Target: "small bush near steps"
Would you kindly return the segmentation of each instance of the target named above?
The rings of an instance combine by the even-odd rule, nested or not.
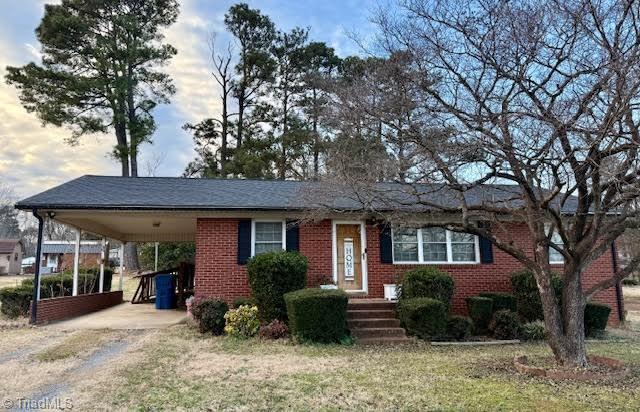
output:
[[[440,339],[445,336],[447,327],[447,309],[444,303],[439,300],[428,298],[413,298],[400,300],[397,305],[397,311],[401,324],[406,330],[410,334],[426,340]]]
[[[195,304],[192,309],[192,313],[194,318],[197,322],[201,333],[211,333],[215,335],[220,335],[224,332],[225,322],[225,315],[229,309],[227,304],[224,301],[216,299],[205,299]]]
[[[490,329],[494,338],[504,340],[516,339],[520,337],[521,323],[517,313],[509,310],[499,310],[494,314],[490,324]]]
[[[473,321],[467,317],[454,315],[449,318],[447,322],[447,337],[458,341],[462,341],[467,339],[471,335],[473,327]]]
[[[286,303],[290,332],[296,340],[304,342],[337,343],[343,342],[348,333],[346,322],[348,297],[345,291],[339,289],[327,290],[312,288],[314,289],[304,289],[288,293],[284,297]]]
[[[258,316],[258,308],[254,306],[243,305],[238,308],[229,310],[224,316],[226,323],[224,328],[224,332],[231,336],[239,338],[249,338],[254,336],[258,333],[260,326],[260,322]]]
[[[402,278],[401,285],[399,289],[399,300],[418,298],[431,298],[441,301],[445,306],[447,310],[450,308],[452,298],[455,290],[455,286],[453,278],[448,274],[435,267],[426,267],[413,270],[406,273]]]
[[[480,334],[487,333],[489,325],[491,321],[493,312],[493,299],[476,296],[467,298],[466,301],[469,314],[474,324],[474,332]]]
[[[529,322],[522,325],[520,335],[523,340],[530,341],[537,341],[546,339],[546,329],[545,325],[543,321],[532,321],[534,322]]]
[[[259,332],[260,338],[265,339],[270,339],[274,340],[287,338],[289,335],[289,331],[288,327],[285,323],[281,321],[276,319],[266,325],[261,326]]]

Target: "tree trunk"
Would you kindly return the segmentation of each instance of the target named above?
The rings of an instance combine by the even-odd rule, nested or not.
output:
[[[124,250],[124,261],[125,267],[127,271],[136,271],[140,269],[139,258],[138,260],[137,244],[133,242],[126,242]]]
[[[319,134],[317,128],[318,124],[317,101],[317,91],[315,88],[312,90],[313,98],[313,110],[312,129],[314,138],[313,159],[313,166],[314,180],[318,180],[319,170],[319,161],[320,141]]]
[[[236,148],[238,149],[242,146],[243,134],[243,124],[245,104],[244,93],[244,88],[240,90],[238,101],[238,116],[237,135],[237,139]]]

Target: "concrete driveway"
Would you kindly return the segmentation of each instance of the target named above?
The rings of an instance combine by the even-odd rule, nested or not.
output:
[[[156,310],[154,304],[133,304],[126,302],[116,306],[89,314],[51,324],[46,327],[64,330],[93,329],[152,329],[163,328],[185,322],[187,318],[187,313],[183,310]]]

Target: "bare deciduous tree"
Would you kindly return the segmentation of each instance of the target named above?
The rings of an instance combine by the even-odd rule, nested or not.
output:
[[[587,366],[584,327],[584,307],[596,293],[613,286],[639,264],[638,257],[609,278],[586,288],[583,283],[585,268],[610,249],[614,241],[628,229],[638,210],[633,205],[640,194],[640,178],[638,169],[640,80],[640,9],[637,1],[575,1],[546,0],[535,2],[428,0],[402,0],[394,11],[382,10],[375,16],[381,44],[389,55],[404,53],[411,58],[397,63],[410,73],[415,94],[406,95],[421,115],[407,120],[397,138],[417,148],[421,157],[419,178],[403,184],[403,196],[385,192],[386,185],[357,186],[370,192],[356,196],[371,205],[418,204],[449,217],[430,224],[483,236],[534,273],[541,297],[550,346],[558,362],[566,366]],[[525,222],[534,249],[513,242],[498,230],[506,219]],[[563,294],[558,301],[551,286],[550,250],[564,257]],[[471,203],[468,194],[486,183],[508,183],[512,185],[500,199],[485,198]],[[422,196],[425,181],[445,183],[455,202],[429,202],[430,196]],[[386,128],[398,128],[388,117],[388,111],[362,101],[350,118],[365,113],[380,120]],[[563,243],[551,241],[557,235]],[[342,178],[332,180],[348,182],[352,180]]]

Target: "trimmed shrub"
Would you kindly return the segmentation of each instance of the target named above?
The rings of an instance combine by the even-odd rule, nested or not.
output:
[[[20,287],[16,287],[0,289],[0,312],[10,318],[15,318],[28,315],[33,291],[33,287],[18,286]]]
[[[466,340],[470,335],[472,331],[473,327],[473,321],[469,317],[459,316],[456,315],[449,318],[447,322],[447,336],[453,339],[460,341]]]
[[[585,309],[584,316],[585,334],[590,337],[595,336],[603,332],[606,328],[611,308],[607,305],[595,303],[587,303]]]
[[[228,305],[224,301],[217,299],[205,299],[198,302],[193,306],[192,311],[194,318],[198,321],[200,333],[206,333],[210,332],[215,335],[220,335],[223,333],[225,325],[225,313],[229,310]]]
[[[328,343],[340,342],[348,332],[346,324],[348,297],[345,291],[339,289],[335,290],[314,289],[300,290],[288,293],[284,296],[289,320],[289,328],[292,335],[299,341],[306,341]]]
[[[512,273],[511,278],[512,287],[517,304],[517,311],[523,319],[529,322],[544,319],[542,305],[536,281],[532,272],[528,270],[523,270]],[[561,277],[557,274],[553,274],[551,282],[557,298],[560,299],[562,292],[562,282]]]
[[[236,297],[233,302],[233,306],[234,308],[238,308],[243,305],[256,306],[256,303],[254,299],[250,297]]]
[[[446,334],[447,324],[447,316],[448,312],[446,306],[442,301],[431,298],[422,297],[424,298],[406,298],[399,301],[397,305],[397,313],[402,325],[410,335],[414,335],[425,340],[438,339],[442,338]]]
[[[26,287],[33,287],[34,283],[34,279],[32,278],[28,278],[21,281],[21,286]]]
[[[632,278],[624,278],[626,279],[622,279],[621,283],[626,286],[636,286],[640,285],[640,281],[638,279]]]
[[[484,297],[492,299],[493,303],[493,309],[494,313],[500,310],[509,310],[517,313],[517,304],[515,296],[513,294],[501,292],[486,292],[478,294],[480,297]]]
[[[448,310],[455,290],[455,286],[453,278],[448,274],[435,267],[425,267],[410,271],[404,274],[399,291],[399,299],[430,298],[438,300],[442,302]]]
[[[474,327],[474,331],[477,333],[486,333],[492,318],[493,310],[493,299],[476,296],[474,297],[468,297],[466,300],[469,315],[473,321]]]
[[[535,341],[542,340],[546,339],[546,329],[545,325],[543,321],[534,321],[523,324],[520,331],[520,335],[523,340],[530,341]]]
[[[521,323],[517,313],[509,310],[500,310],[495,312],[490,324],[490,329],[494,338],[503,340],[516,339],[520,336]]]
[[[287,321],[286,305],[283,296],[289,292],[306,288],[308,261],[306,257],[296,252],[276,251],[257,255],[249,260],[247,267],[248,276],[253,296],[259,309],[259,315],[261,320],[266,323],[276,319]]]
[[[258,333],[260,326],[260,322],[258,318],[258,308],[254,306],[243,305],[236,309],[229,310],[224,316],[226,323],[224,330],[228,335],[238,338],[249,338],[256,335]]]
[[[289,333],[289,329],[285,323],[277,319],[266,325],[261,326],[259,332],[259,336],[264,339],[282,339],[288,337]]]

